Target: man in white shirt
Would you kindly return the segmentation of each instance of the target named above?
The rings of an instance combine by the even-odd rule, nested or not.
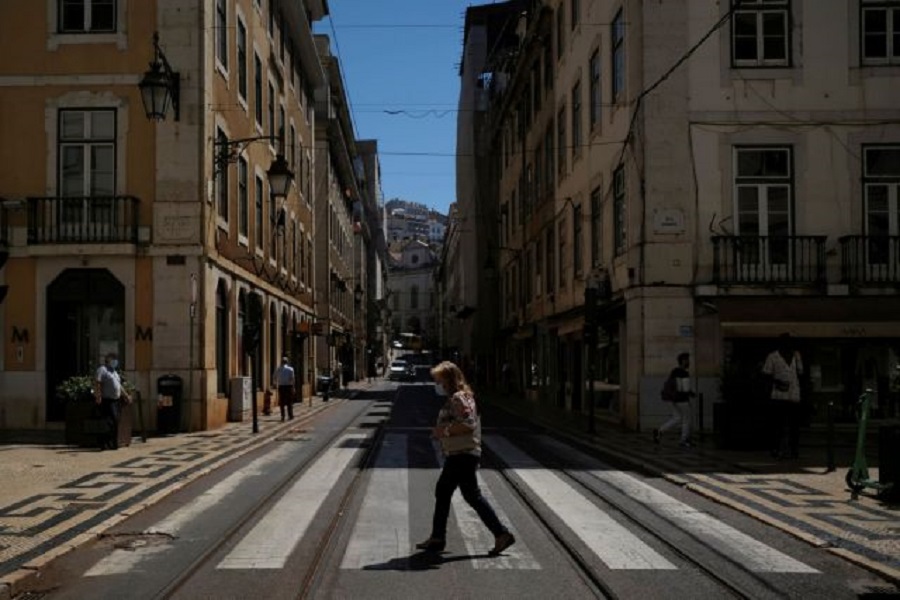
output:
[[[282,364],[275,371],[273,375],[273,384],[277,387],[278,393],[278,399],[281,417],[281,421],[285,421],[285,413],[286,411],[289,419],[293,419],[293,398],[295,382],[295,373],[293,368],[289,363],[288,356],[282,357]]]

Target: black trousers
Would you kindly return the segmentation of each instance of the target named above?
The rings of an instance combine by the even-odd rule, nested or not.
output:
[[[772,450],[775,454],[798,456],[799,450],[800,403],[786,400],[773,400],[774,416],[774,425]]]
[[[293,420],[293,386],[289,385],[284,386],[279,384],[278,389],[278,400],[281,417],[284,421],[286,411],[289,418]]]
[[[118,399],[106,398],[102,398],[100,407],[101,411],[101,416],[107,421],[109,428],[107,433],[98,436],[98,441],[101,448],[118,449],[118,427],[120,419],[120,408]]]
[[[431,537],[437,539],[445,539],[447,523],[453,494],[458,486],[467,503],[473,508],[490,531],[496,536],[508,531],[500,522],[494,510],[482,495],[477,482],[476,474],[480,458],[469,454],[459,454],[446,457],[443,468],[435,489],[435,504]]]

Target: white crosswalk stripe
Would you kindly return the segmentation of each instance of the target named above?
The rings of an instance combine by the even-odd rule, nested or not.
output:
[[[590,472],[592,476],[611,485],[629,497],[642,503],[658,514],[748,569],[757,572],[802,573],[818,573],[819,571],[774,549],[703,512],[668,495],[626,473],[613,469],[586,455],[547,436],[542,436],[540,440],[542,444],[565,456],[577,458],[582,464],[593,464],[594,468]]]
[[[359,451],[358,445],[347,442],[360,441],[365,438],[366,434],[349,434],[342,437],[311,465],[308,469],[256,525],[218,565],[216,569],[278,569],[282,568],[311,523],[317,511],[311,508],[321,506],[340,476]]]
[[[341,569],[360,569],[386,563],[410,555],[408,462],[408,436],[399,434],[387,434],[377,456],[361,509],[355,524],[341,564]]]
[[[636,569],[659,570],[675,570],[676,566],[604,512],[568,483],[553,472],[544,468],[535,460],[501,436],[490,435],[485,438],[487,445],[510,467],[512,472],[544,502],[551,511],[601,560],[611,569],[631,570]]]

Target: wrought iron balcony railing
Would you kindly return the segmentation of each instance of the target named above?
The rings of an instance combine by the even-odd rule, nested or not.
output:
[[[715,236],[712,238],[714,250],[713,281],[719,285],[767,285],[771,284],[794,285],[824,284],[826,280],[825,244],[826,236]]]
[[[139,222],[138,199],[132,196],[93,196],[89,197],[28,197],[28,244],[86,244],[109,243],[137,243]]]
[[[841,271],[842,283],[849,284],[895,284],[900,283],[900,236],[878,236],[850,235],[839,238],[841,250]]]

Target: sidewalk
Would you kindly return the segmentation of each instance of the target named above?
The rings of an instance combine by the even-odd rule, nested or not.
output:
[[[893,500],[889,503],[875,496],[873,490],[863,491],[857,499],[852,499],[844,479],[854,456],[855,429],[838,437],[835,452],[836,471],[827,472],[825,437],[819,432],[802,431],[800,459],[776,461],[766,451],[730,451],[717,449],[709,435],[694,448],[679,448],[677,435],[666,436],[660,445],[653,444],[650,433],[625,432],[611,424],[599,422],[594,438],[587,434],[587,417],[544,410],[521,398],[486,395],[486,401],[581,443],[589,445],[606,455],[649,473],[655,474],[713,500],[745,513],[870,570],[900,585],[900,502]],[[877,479],[879,470],[870,468],[870,476]],[[874,451],[868,454],[870,463],[875,456]]]
[[[208,473],[271,440],[300,432],[312,416],[355,395],[367,383],[356,382],[333,394],[327,403],[317,396],[294,405],[294,419],[281,422],[277,405],[270,416],[258,415],[258,434],[252,433],[252,419],[229,424],[217,430],[148,438],[145,443],[135,435],[130,446],[111,451],[52,444],[20,444],[0,445],[0,600],[7,600],[18,593],[23,583],[36,576],[43,565],[93,539],[104,531]]]

